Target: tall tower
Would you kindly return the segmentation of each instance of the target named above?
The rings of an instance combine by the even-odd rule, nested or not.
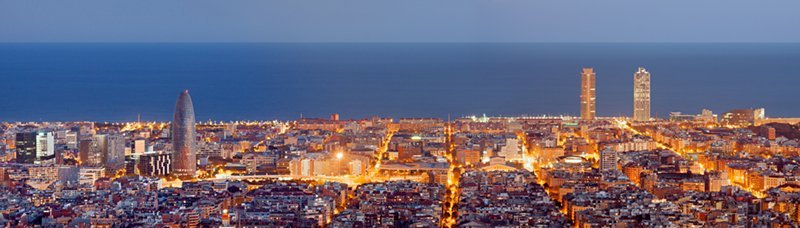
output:
[[[646,121],[650,119],[650,74],[644,67],[639,67],[637,72],[634,75],[634,104],[633,121]]]
[[[191,178],[195,176],[196,167],[195,140],[195,115],[191,98],[187,89],[179,95],[176,105],[172,127],[172,138],[174,151],[172,157],[172,166],[173,172],[179,177],[183,179]]]
[[[592,68],[583,68],[581,75],[581,118],[585,120],[591,120],[595,118],[596,114],[596,93],[595,80],[596,76]]]

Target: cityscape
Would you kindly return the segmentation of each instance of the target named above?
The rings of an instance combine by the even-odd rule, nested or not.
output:
[[[702,0],[643,1],[639,0],[327,0],[148,0],[126,1],[92,0],[0,0],[0,228],[637,228],[800,228],[800,28],[800,0]]]
[[[651,117],[651,91],[651,73],[643,67],[632,73],[632,109],[627,116],[597,116],[596,82],[604,79],[591,67],[576,70],[581,94],[574,96],[581,116],[464,116],[444,119],[421,117],[346,119],[335,113],[326,118],[258,121],[197,121],[190,90],[178,91],[173,121],[89,122],[3,122],[0,129],[0,224],[7,227],[479,227],[798,227],[800,219],[800,118],[768,117],[764,108],[745,107],[716,114],[706,108],[693,115],[673,111],[667,118]]]

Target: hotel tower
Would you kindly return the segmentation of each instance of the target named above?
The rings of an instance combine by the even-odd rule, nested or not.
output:
[[[646,121],[650,119],[650,74],[644,67],[639,67],[637,72],[634,75],[634,104],[633,121]]]
[[[581,118],[585,120],[591,120],[595,118],[596,114],[596,92],[595,81],[596,76],[592,68],[583,68],[581,75]]]

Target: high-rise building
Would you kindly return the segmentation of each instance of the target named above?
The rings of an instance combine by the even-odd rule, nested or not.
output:
[[[55,140],[53,132],[38,132],[36,135],[36,159],[35,163],[42,164],[54,161],[55,155]]]
[[[650,109],[651,105],[650,92],[650,74],[644,67],[639,67],[637,72],[634,75],[634,104],[633,121],[646,121],[650,119]]]
[[[187,89],[180,94],[176,103],[174,118],[172,125],[172,141],[174,150],[172,159],[173,171],[179,178],[191,178],[195,176],[196,166],[197,161],[194,149],[195,145],[195,115],[191,98]]]
[[[18,133],[16,136],[16,140],[15,144],[16,148],[16,158],[18,163],[37,164],[42,164],[50,162],[54,162],[55,154],[55,140],[53,132],[31,132],[29,133]]]
[[[125,151],[125,138],[121,135],[109,135],[106,137],[107,143],[106,141],[105,156],[105,166],[109,172],[113,172],[124,167]]]
[[[172,163],[171,159],[172,155],[167,153],[155,152],[147,152],[139,156],[138,166],[139,174],[143,176],[165,176],[170,174]]]
[[[116,170],[123,168],[124,164],[125,144],[125,139],[123,135],[109,134],[97,134],[88,139],[81,140],[79,144],[79,157],[82,166],[98,167],[103,166],[110,172],[116,172]]]
[[[36,158],[36,133],[17,133],[15,142],[16,154],[16,162],[19,163],[33,164]]]
[[[102,137],[95,136],[80,141],[79,146],[79,158],[81,166],[100,166],[104,161],[103,153],[101,148],[98,142]]]
[[[595,84],[596,76],[592,68],[583,68],[581,75],[581,118],[585,120],[591,120],[595,118],[596,114],[596,89]]]
[[[94,158],[95,160],[88,164],[92,166],[103,166],[107,159],[108,149],[108,145],[107,134],[97,134],[92,137],[94,144],[92,144],[93,148],[91,150],[92,154],[89,156]]]

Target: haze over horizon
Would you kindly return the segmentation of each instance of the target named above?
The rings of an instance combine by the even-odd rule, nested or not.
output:
[[[421,0],[395,1],[340,0],[336,1],[258,1],[254,0],[226,1],[203,0],[193,1],[166,0],[120,1],[87,0],[67,1],[48,0],[40,1],[1,0],[0,6],[0,42],[796,42],[800,41],[800,30],[796,29],[800,16],[795,10],[800,7],[800,2],[787,0],[771,1],[722,0],[694,1],[687,0],[650,2],[626,0],[604,1],[534,1],[519,0],[497,1],[472,0],[464,1],[425,1]]]

